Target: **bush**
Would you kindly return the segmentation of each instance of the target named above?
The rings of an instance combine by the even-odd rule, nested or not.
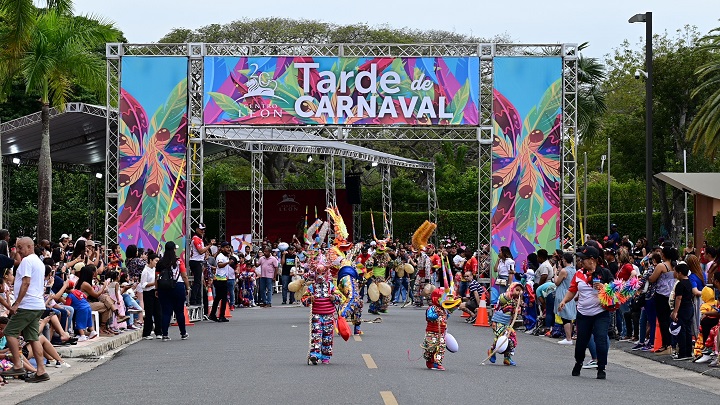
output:
[[[611,213],[611,223],[618,224],[618,230],[621,236],[628,235],[632,241],[645,236],[646,224],[645,213]],[[587,216],[587,230],[584,232],[597,236],[607,235],[607,214],[594,214]],[[659,234],[660,236],[661,222],[661,213],[653,213],[653,231],[656,236],[652,239],[656,241]],[[688,225],[690,230],[694,229],[694,216],[692,211],[688,211],[688,217],[689,223]]]

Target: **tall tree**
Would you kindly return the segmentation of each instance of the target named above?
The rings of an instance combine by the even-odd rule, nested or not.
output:
[[[693,143],[695,152],[703,152],[708,156],[714,158],[720,147],[720,27],[711,31],[703,40],[702,48],[710,53],[711,59],[697,70],[697,77],[700,82],[693,92],[693,97],[705,100],[688,130],[688,137]]]
[[[81,83],[101,94],[105,88],[105,68],[102,57],[94,51],[107,42],[117,41],[121,33],[108,21],[72,16],[72,0],[47,0],[44,8],[35,8],[32,0],[5,0],[0,11],[7,26],[0,34],[0,49],[4,49],[0,59],[0,71],[5,82],[3,88],[7,89],[13,79],[18,77],[25,86],[26,93],[40,94],[42,131],[38,169],[38,218],[37,239],[51,239],[52,175],[52,165],[50,151],[50,126],[49,111],[51,106],[62,109],[75,88],[74,83]]]

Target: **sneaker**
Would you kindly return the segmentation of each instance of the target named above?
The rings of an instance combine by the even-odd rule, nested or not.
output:
[[[583,363],[576,363],[573,368],[572,372],[572,376],[580,376],[581,369],[585,367],[581,364]]]
[[[161,335],[155,335],[155,339],[158,339],[159,340],[163,338]]]
[[[92,331],[88,337],[88,339],[93,339],[97,337],[98,336],[98,332],[96,331]]]
[[[210,315],[209,318],[210,321],[219,322],[217,316],[213,314],[214,315]]]
[[[506,358],[505,358],[503,362],[504,365],[509,366],[516,366],[516,364],[512,359]]]
[[[219,318],[217,322],[228,322],[230,321],[226,318]]]
[[[694,358],[691,356],[682,356],[682,357],[678,355],[677,357],[673,356],[673,360],[680,361],[684,361],[691,360]]]
[[[78,338],[77,342],[84,342],[88,340],[88,337],[83,335]]]
[[[647,345],[646,345],[644,346],[640,349],[640,350],[644,352],[652,352],[652,350],[653,350],[651,346]]]
[[[162,336],[161,338],[163,342],[169,341],[172,339],[168,336]]]
[[[633,351],[638,351],[645,347],[643,344],[639,343],[637,343],[630,349]]]
[[[597,379],[602,379],[602,380],[606,379],[606,374],[605,370],[598,370],[597,375]]]
[[[433,366],[433,370],[443,371],[447,370],[441,365],[434,364]]]
[[[133,325],[131,325],[127,327],[127,330],[137,330],[140,328],[138,328]]]
[[[590,361],[581,367],[584,369],[597,369],[598,365],[596,360],[590,360]]]
[[[154,337],[152,336],[147,336],[143,337],[143,340],[154,340]]]
[[[533,334],[533,329],[529,329],[524,332],[526,334]]]
[[[64,361],[56,361],[55,367],[58,368],[67,367],[65,368],[70,368],[71,366],[70,364]]]
[[[563,345],[573,345],[573,341],[572,340],[562,339],[564,340],[558,341],[558,344]]]
[[[491,349],[489,349],[488,352],[489,357],[489,361],[494,364],[496,361],[496,354],[492,352],[494,351]]]
[[[182,335],[181,336],[181,340],[187,340],[189,337],[190,336],[186,333]]]
[[[705,363],[711,360],[712,358],[710,355],[704,354],[693,362],[698,363]]]
[[[619,338],[619,342],[630,342],[632,341],[632,337],[625,336],[620,339]]]
[[[715,368],[719,367],[718,359],[717,357],[707,366]]]
[[[139,308],[131,308],[127,310],[127,312],[132,313],[142,313],[143,311],[143,309]]]

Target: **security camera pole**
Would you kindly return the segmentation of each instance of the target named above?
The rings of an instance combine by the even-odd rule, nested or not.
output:
[[[646,70],[647,74],[646,83],[646,237],[649,242],[654,241],[653,235],[652,182],[652,133],[653,117],[652,110],[653,102],[652,89],[653,71],[652,28],[652,12],[647,12],[643,14],[636,14],[628,20],[629,23],[642,22],[646,23]]]

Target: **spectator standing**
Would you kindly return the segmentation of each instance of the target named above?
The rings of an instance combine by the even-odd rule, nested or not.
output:
[[[515,261],[513,260],[513,256],[508,246],[502,246],[498,255],[498,261],[496,262],[495,271],[497,275],[496,284],[499,294],[502,294],[506,292],[509,281],[514,277],[515,271]]]
[[[616,250],[618,249],[618,245],[621,241],[620,235],[618,231],[618,228],[616,224],[611,224],[610,232],[608,238],[608,242],[612,245],[611,247]]]
[[[272,288],[274,280],[277,274],[278,264],[279,263],[277,257],[271,255],[271,251],[269,247],[266,247],[263,251],[263,255],[259,260],[260,273],[259,288],[259,298],[262,302],[259,306],[268,307],[272,307]]]
[[[204,238],[206,227],[204,223],[199,223],[195,228],[195,233],[192,238],[191,243],[191,249],[189,261],[189,266],[193,280],[191,292],[189,301],[190,305],[202,305],[202,290],[203,263],[205,260],[206,254],[209,250],[209,246],[205,246],[204,242]]]
[[[142,337],[146,340],[153,340],[152,335],[154,329],[156,339],[160,339],[162,334],[161,325],[161,311],[156,286],[156,266],[159,261],[158,255],[151,251],[147,254],[147,262],[141,274],[140,281],[138,285],[143,294],[143,301],[145,313]]]
[[[688,254],[686,261],[690,270],[689,279],[692,286],[694,312],[695,316],[693,319],[693,335],[697,337],[700,325],[700,308],[703,302],[702,299],[702,292],[706,284],[705,275],[702,271],[698,257],[693,254]]]
[[[216,322],[230,322],[225,316],[225,313],[228,302],[228,283],[227,285],[228,271],[235,271],[229,264],[229,257],[231,250],[231,245],[227,242],[222,242],[216,258],[217,268],[214,279],[213,284],[215,291],[215,297],[211,311],[209,315],[209,319]],[[220,310],[219,312],[220,316],[218,319],[218,307]]]
[[[282,305],[286,305],[287,303],[294,304],[294,294],[288,290],[288,286],[291,280],[291,272],[297,265],[297,257],[295,253],[295,247],[291,245],[286,251],[282,252],[281,260],[280,261],[282,268],[281,273],[282,295]],[[288,299],[288,294],[289,296],[289,302]]]
[[[657,320],[660,330],[662,338],[662,348],[655,353],[659,355],[671,354],[672,350],[670,346],[671,342],[671,335],[669,330],[670,324],[670,315],[669,296],[673,289],[675,281],[675,277],[673,269],[677,262],[678,256],[678,250],[672,247],[667,246],[662,248],[661,254],[663,262],[657,265],[653,273],[649,278],[649,282],[657,282],[654,298]]]
[[[707,241],[703,241],[702,247],[701,248],[699,257],[700,259],[701,265],[703,272],[706,272],[707,268],[708,259],[706,255],[707,243]]]
[[[162,274],[163,270],[170,269],[172,273],[172,279],[175,280],[175,285],[172,289],[160,290],[158,292],[162,314],[162,341],[167,341],[171,340],[168,334],[172,314],[174,313],[180,330],[182,340],[186,340],[189,337],[186,331],[184,307],[187,292],[191,290],[183,261],[178,258],[176,252],[177,246],[172,240],[165,243],[165,252],[158,264],[158,273]]]
[[[559,298],[554,301],[554,312],[558,314],[562,321],[565,334],[565,338],[557,343],[564,345],[573,345],[572,336],[573,322],[576,318],[577,313],[576,300],[571,300],[566,303],[562,310],[559,309],[561,297],[565,297],[570,289],[570,285],[575,276],[576,270],[574,264],[574,259],[572,253],[563,253],[562,262],[564,267],[558,272],[554,282],[557,287],[554,296]]]
[[[692,335],[693,313],[694,315],[692,287],[688,277],[689,271],[688,263],[680,262],[674,267],[675,277],[679,280],[674,289],[675,295],[675,302],[674,309],[670,318],[680,326],[680,331],[678,335],[678,354],[674,359],[678,361],[690,360],[693,359],[692,352],[693,348]]]
[[[17,270],[14,285],[14,290],[17,294],[16,300],[9,311],[12,316],[4,332],[9,347],[14,359],[22,359],[18,338],[22,334],[24,340],[30,343],[37,363],[37,370],[35,375],[26,379],[26,382],[34,383],[50,380],[49,376],[46,372],[44,364],[44,353],[42,344],[39,340],[39,320],[45,310],[43,293],[44,285],[45,266],[42,261],[34,252],[34,243],[29,237],[19,238],[16,244],[16,248],[21,258],[20,264]],[[0,373],[3,377],[22,376],[26,371],[21,364],[15,364],[13,368]]]
[[[610,314],[601,306],[598,296],[598,292],[605,287],[600,274],[595,274],[598,268],[596,260],[600,258],[600,252],[593,246],[584,246],[578,250],[577,255],[582,261],[583,271],[577,271],[570,284],[568,291],[558,307],[558,311],[563,311],[566,305],[577,296],[577,338],[575,350],[575,365],[572,371],[572,376],[579,376],[582,368],[586,350],[590,339],[594,339],[597,352],[597,379],[606,379],[606,368],[609,342],[607,338],[610,321]]]

